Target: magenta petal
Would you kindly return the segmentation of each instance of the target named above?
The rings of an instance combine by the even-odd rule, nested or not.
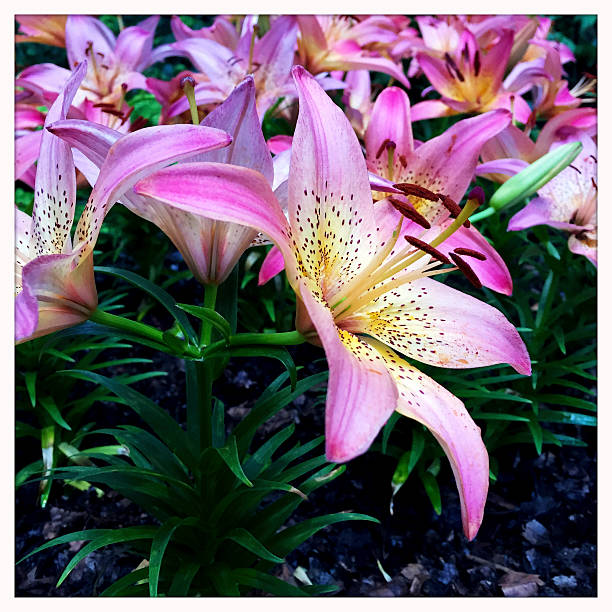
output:
[[[116,58],[126,72],[133,71],[141,71],[147,68],[150,62],[155,28],[160,17],[152,17],[147,29],[140,26],[134,26],[126,28],[120,32],[117,41],[115,52]]]
[[[466,260],[484,286],[506,295],[511,295],[513,286],[509,270],[501,257],[493,247],[472,224],[469,228],[463,226],[436,248],[447,255],[451,251],[458,247],[468,248],[479,252],[486,256],[486,260],[482,261],[465,255]],[[441,228],[446,228],[452,223],[451,219],[441,224]]]
[[[343,327],[355,332],[370,335],[410,358],[435,366],[460,369],[508,363],[519,373],[527,375],[531,372],[530,359],[523,341],[514,327],[501,312],[481,301],[441,283],[428,278],[420,278],[399,286],[361,308],[342,322]]]
[[[110,58],[113,54],[115,45],[115,37],[111,30],[98,19],[93,17],[82,15],[69,15],[66,24],[66,50],[68,58],[68,63],[71,67],[87,58],[87,50],[90,44],[93,44],[93,49],[96,53],[101,54],[106,58]]]
[[[400,157],[407,158],[414,149],[410,115],[410,103],[408,97],[404,91],[396,87],[388,87],[381,92],[375,102],[365,134],[366,155],[369,169],[383,176],[388,175],[388,155],[387,150],[381,150],[385,143],[390,142],[395,145],[393,157],[396,170],[393,176],[387,177],[391,179],[401,171]]]
[[[31,168],[38,158],[39,154],[42,134],[42,130],[37,130],[29,133],[15,140],[15,179],[20,179],[26,172],[30,168]]]
[[[291,149],[293,137],[288,135],[281,134],[273,136],[267,140],[268,147],[273,154],[276,155],[284,151]]]
[[[281,272],[285,266],[283,257],[281,252],[275,245],[267,254],[261,267],[259,275],[258,284],[262,285],[268,282],[272,278]]]
[[[419,102],[412,107],[411,112],[411,119],[413,123],[422,120],[447,116],[456,114],[456,112],[441,100],[427,100],[425,101]]]
[[[38,323],[38,303],[35,297],[27,286],[15,297],[15,341],[18,342],[25,340],[34,334]]]
[[[201,152],[227,145],[232,141],[228,134],[217,129],[190,125],[171,125],[146,128],[119,138],[110,149],[88,203],[84,210],[75,233],[86,246],[85,252],[93,248],[103,219],[111,206],[141,178],[171,163],[188,159]]]
[[[490,174],[501,174],[509,177],[517,174],[528,166],[528,162],[521,159],[500,159],[492,161],[486,162],[477,166],[475,170],[475,176],[482,176]]]
[[[557,207],[553,201],[547,198],[541,197],[537,197],[532,200],[521,210],[514,215],[508,222],[508,231],[519,231],[531,227],[539,225],[548,225],[560,229],[578,231],[583,227],[568,222],[554,219],[555,212]]]
[[[409,159],[407,168],[413,181],[438,193],[442,192],[459,203],[473,177],[481,147],[486,142],[506,127],[511,121],[510,112],[503,110],[494,110],[475,117],[459,121],[441,135],[426,142],[417,148]]]
[[[357,336],[338,329],[327,305],[313,291],[303,278],[300,282],[300,295],[304,306],[317,331],[318,336],[325,350],[329,368],[329,379],[326,406],[326,455],[328,460],[334,462],[345,462],[365,452],[396,407],[398,396],[396,385],[389,374],[380,354]]]
[[[465,534],[469,540],[474,538],[482,521],[489,483],[489,464],[487,451],[482,440],[480,432],[461,401],[447,390],[399,357],[392,350],[375,340],[368,339],[368,343],[378,350],[385,360],[388,369],[397,384],[399,395],[397,411],[407,417],[417,420],[428,428],[443,448],[451,464],[460,496],[462,521]]]
[[[65,118],[78,88],[86,72],[86,62],[77,66],[48,112],[41,138],[39,157],[36,173],[35,192],[32,223],[38,227],[35,243],[32,243],[35,253],[62,253],[70,248],[70,231],[73,218],[76,195],[76,179],[73,159],[69,145],[50,133],[46,128],[54,121]]]
[[[288,278],[293,285],[297,278],[295,258],[290,241],[290,230],[282,210],[267,180],[259,173],[249,169],[228,164],[222,164],[198,162],[182,164],[164,169],[140,181],[134,188],[137,193],[153,198],[179,209],[216,220],[248,226],[269,236],[282,251],[288,268]]]
[[[224,102],[214,110],[202,121],[201,125],[222,130],[228,133],[232,138],[231,146],[200,154],[191,161],[226,163],[247,167],[262,173],[272,185],[274,174],[271,154],[265,141],[255,106],[255,85],[253,77],[249,76],[238,86],[234,90]]]

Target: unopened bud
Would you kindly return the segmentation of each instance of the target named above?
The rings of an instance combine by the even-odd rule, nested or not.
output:
[[[572,163],[583,148],[582,143],[575,141],[558,147],[534,162],[500,186],[490,200],[490,207],[497,210],[521,201],[537,191]]]

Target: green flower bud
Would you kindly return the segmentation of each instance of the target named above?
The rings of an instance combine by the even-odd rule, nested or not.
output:
[[[500,186],[490,200],[490,207],[497,210],[521,201],[537,191],[572,163],[583,148],[579,141],[560,146],[534,162]]]

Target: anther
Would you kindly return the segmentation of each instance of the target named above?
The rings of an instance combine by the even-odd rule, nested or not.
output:
[[[395,209],[405,217],[416,223],[425,229],[430,229],[431,225],[424,216],[419,213],[412,206],[407,203],[402,202],[390,196],[388,199]]]
[[[443,194],[437,194],[442,204],[450,213],[452,218],[456,218],[461,212],[461,207],[452,199],[448,196]]]
[[[400,190],[407,195],[411,195],[415,196],[431,201],[435,202],[439,199],[439,195],[425,188],[415,184],[411,183],[398,183],[393,186]]]
[[[396,143],[389,139],[385,139],[381,144],[376,154],[376,159],[379,159],[383,153],[385,149],[391,149],[391,148],[395,149],[396,147]]]
[[[447,51],[444,55],[447,65],[454,72],[455,76],[460,82],[464,82],[465,79],[456,64],[452,57],[451,57]]]
[[[477,259],[481,261],[485,261],[487,259],[486,256],[478,251],[468,248],[462,247],[458,247],[454,249],[455,254],[464,255]]]
[[[478,77],[481,67],[480,59],[480,55],[479,51],[476,51],[474,59],[474,75]]]
[[[454,252],[450,252],[449,255],[458,268],[470,282],[473,286],[479,289],[482,287],[482,284],[472,269],[467,262]]]
[[[442,263],[447,264],[451,264],[450,260],[442,253],[433,247],[429,244],[415,237],[406,235],[404,237],[407,242],[418,249],[419,249],[430,255]]]
[[[596,190],[598,190],[598,187],[596,182],[593,177],[591,177],[591,181],[593,186],[595,189]]]

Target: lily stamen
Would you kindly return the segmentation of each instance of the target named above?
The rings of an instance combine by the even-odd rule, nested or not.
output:
[[[473,286],[479,289],[482,288],[482,284],[472,269],[466,261],[462,259],[459,255],[454,252],[450,252],[449,254],[452,259],[455,263],[457,267],[464,275],[470,282]]]
[[[442,253],[433,247],[429,244],[415,237],[409,236],[403,236],[407,242],[418,249],[423,251],[439,261],[444,264],[451,264],[451,261]]]
[[[486,256],[478,251],[468,248],[462,247],[458,247],[454,249],[455,254],[464,255],[477,259],[481,261],[485,261],[487,259]]]
[[[390,196],[388,200],[398,212],[410,220],[416,223],[425,229],[430,229],[431,225],[428,220],[415,209],[411,204],[402,202]]]

